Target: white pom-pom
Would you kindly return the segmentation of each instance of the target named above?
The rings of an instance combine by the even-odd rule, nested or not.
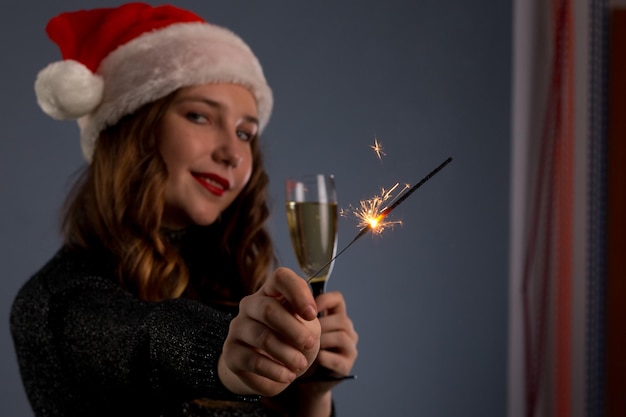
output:
[[[85,65],[73,60],[66,60],[52,63],[39,72],[35,84],[35,90],[38,102],[45,113],[56,119],[76,119],[89,113],[99,105],[102,99],[104,84],[101,77],[93,73]]]

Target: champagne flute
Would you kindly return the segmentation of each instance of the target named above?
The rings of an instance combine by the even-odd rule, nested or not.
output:
[[[306,276],[315,297],[324,292],[327,281],[333,269],[337,243],[338,229],[338,209],[334,179],[332,175],[318,174],[314,175],[304,175],[286,179],[286,209],[288,226],[292,244],[299,266]],[[354,379],[355,375],[342,375],[324,367],[318,366],[313,373],[305,379],[312,381],[327,381],[333,383],[346,379]]]
[[[332,271],[334,263],[330,261],[335,257],[338,232],[338,209],[334,179],[333,175],[316,174],[295,177],[286,179],[286,205],[287,221],[293,248],[300,268],[308,279],[314,296],[321,294],[325,291],[327,281]]]

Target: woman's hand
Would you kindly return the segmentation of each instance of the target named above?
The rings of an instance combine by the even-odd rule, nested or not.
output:
[[[317,375],[318,366],[322,366],[332,371],[345,375],[350,374],[357,356],[357,347],[358,337],[351,320],[347,315],[345,300],[340,292],[329,292],[319,295],[316,299],[317,307],[321,314],[319,318],[322,330],[320,351],[314,365],[284,393],[271,399],[265,399],[266,406],[286,415],[296,415],[300,417],[327,416],[331,415],[331,389],[342,380],[324,379],[323,374]]]
[[[278,268],[259,291],[241,300],[239,314],[232,320],[218,365],[218,371],[221,381],[230,391],[240,394],[255,394],[269,396],[277,395],[310,367],[319,352],[321,330],[320,323],[317,319],[317,306],[306,281],[287,268]]]
[[[320,320],[322,334],[320,350],[317,360],[318,364],[340,374],[349,375],[358,355],[357,349],[358,335],[354,328],[353,324],[347,313],[345,301],[341,292],[329,292],[319,295],[316,300],[318,311],[322,313]]]

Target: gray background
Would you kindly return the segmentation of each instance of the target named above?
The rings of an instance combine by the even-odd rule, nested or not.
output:
[[[428,416],[503,416],[506,409],[506,373],[511,36],[511,2],[506,0],[308,1],[187,1],[175,2],[239,33],[260,57],[276,98],[276,107],[264,137],[274,211],[270,224],[282,264],[295,268],[283,210],[283,180],[290,174],[320,172],[335,174],[341,207],[357,203],[397,181],[413,184],[450,155],[455,160],[393,212],[404,224],[377,237],[365,235],[338,259],[328,289],[342,291],[360,336],[357,380],[345,382],[336,389],[336,400],[341,416],[419,415]],[[3,62],[0,103],[3,133],[0,143],[0,263],[4,272],[0,284],[0,416],[32,416],[20,381],[8,327],[9,306],[18,289],[58,248],[57,217],[72,174],[82,163],[75,123],[52,121],[37,108],[32,87],[37,71],[60,57],[57,48],[43,34],[47,19],[62,11],[119,4],[114,1],[4,0],[0,9],[0,42]],[[346,245],[358,231],[354,219],[340,219],[339,249]],[[376,135],[388,155],[380,162],[370,148]]]

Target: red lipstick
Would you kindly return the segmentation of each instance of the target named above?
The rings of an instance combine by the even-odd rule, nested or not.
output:
[[[211,193],[217,196],[222,196],[224,192],[230,189],[230,182],[226,179],[216,174],[212,173],[192,173],[195,180],[207,190]]]

